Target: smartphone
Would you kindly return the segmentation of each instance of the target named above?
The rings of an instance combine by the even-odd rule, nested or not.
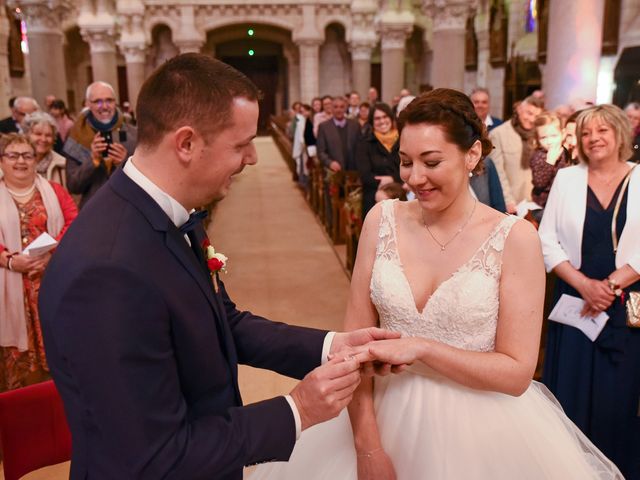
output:
[[[112,134],[113,133],[111,131],[103,132],[101,134],[104,140],[107,144],[107,148],[102,152],[102,157],[105,158],[108,156],[109,144],[110,146],[113,142]]]
[[[127,141],[127,132],[124,130],[119,130],[118,134],[119,142],[119,143],[123,143]]]

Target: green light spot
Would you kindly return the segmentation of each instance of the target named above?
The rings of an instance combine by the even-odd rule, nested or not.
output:
[[[253,29],[249,29],[248,31],[248,35],[251,36],[255,35],[254,34],[254,30]]]
[[[248,52],[249,56],[253,56],[255,53],[253,49],[250,49]]]

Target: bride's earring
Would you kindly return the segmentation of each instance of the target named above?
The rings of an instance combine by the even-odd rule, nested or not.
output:
[[[471,171],[469,171],[468,175],[470,178],[473,177],[473,172]]]

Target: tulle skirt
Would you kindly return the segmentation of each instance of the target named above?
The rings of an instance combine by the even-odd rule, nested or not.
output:
[[[393,462],[399,480],[448,480],[577,479],[624,479],[619,471],[579,430],[566,416],[556,400],[543,384],[534,382],[521,397],[513,397],[505,394],[469,389],[424,369],[419,373],[411,372],[375,379],[374,402],[382,443]],[[289,462],[280,462],[260,465],[248,478],[252,480],[336,479],[357,480],[356,455],[348,414],[345,409],[337,418],[305,430],[296,444]]]

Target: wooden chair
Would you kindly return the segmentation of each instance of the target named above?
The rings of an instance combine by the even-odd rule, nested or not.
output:
[[[354,267],[357,251],[357,247],[362,227],[362,187],[358,185],[354,186],[347,185],[345,188],[347,192],[345,198],[344,206],[346,223],[345,228],[346,256],[346,262],[345,266],[348,271],[352,272]]]
[[[71,436],[67,423],[63,405],[53,381],[49,381],[5,392],[0,394],[0,442],[3,454],[4,480],[17,480],[28,473],[43,467],[67,461],[71,458]]]

